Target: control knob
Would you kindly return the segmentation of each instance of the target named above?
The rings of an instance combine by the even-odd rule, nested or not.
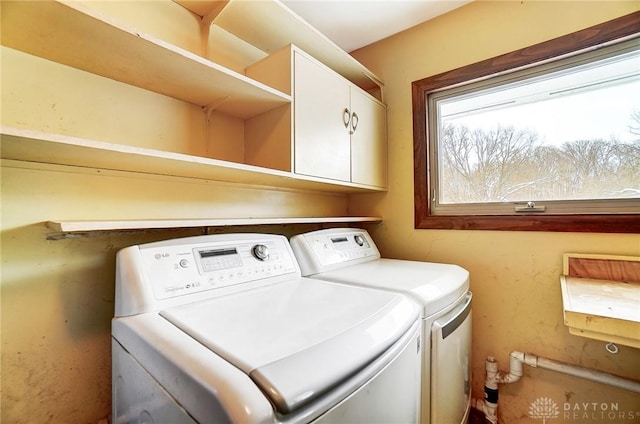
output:
[[[252,253],[255,258],[261,261],[266,261],[269,257],[269,251],[266,245],[260,244],[256,244],[252,249]]]
[[[362,235],[358,234],[354,236],[354,240],[359,246],[363,246],[365,242],[365,241]]]

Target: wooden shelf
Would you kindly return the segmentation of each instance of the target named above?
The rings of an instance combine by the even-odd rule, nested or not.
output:
[[[564,254],[564,275],[560,278],[563,302],[564,321],[572,334],[604,341],[640,348],[640,257],[631,257],[577,254]]]
[[[47,221],[47,227],[55,231],[64,233],[106,231],[120,231],[142,229],[157,229],[203,227],[242,226],[267,225],[306,224],[358,223],[378,223],[383,220],[379,217],[300,217],[296,218],[241,218],[219,219],[197,219],[175,220],[125,220],[103,221]]]
[[[61,135],[44,133],[30,130],[1,127],[0,132],[0,152],[3,159],[40,163],[53,164],[171,176],[185,177],[281,189],[293,189],[321,191],[335,193],[357,193],[383,191],[382,189],[343,182],[305,176],[283,171],[195,156],[116,144]]]
[[[17,1],[2,2],[2,45],[95,74],[201,106],[216,105],[216,110],[244,119],[252,117],[291,102],[290,96],[199,56],[149,35],[115,22],[78,3],[50,1],[43,2]]]
[[[563,297],[565,323],[569,328],[570,333],[609,342],[640,348],[640,284],[616,281],[569,277],[561,276],[561,282]]]
[[[231,0],[221,9],[219,1],[211,1],[207,9],[203,2],[178,1],[177,2],[201,15],[217,13],[214,17],[207,17],[216,25],[222,28],[248,43],[270,54],[290,44],[294,44],[350,81],[367,91],[376,91],[382,87],[384,83],[368,69],[302,18],[278,1],[253,1]],[[193,5],[205,7],[205,9],[194,8]]]

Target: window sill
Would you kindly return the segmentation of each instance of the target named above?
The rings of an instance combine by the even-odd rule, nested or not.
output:
[[[416,213],[415,225],[417,229],[482,230],[519,231],[581,232],[608,233],[640,233],[640,215],[634,214],[604,215],[537,215],[495,216],[484,215],[472,216],[438,216],[430,215],[426,216]]]

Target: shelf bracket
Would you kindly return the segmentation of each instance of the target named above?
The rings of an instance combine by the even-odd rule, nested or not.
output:
[[[232,96],[225,96],[217,99],[205,106],[203,106],[203,111],[206,113],[207,121],[209,121],[211,113],[223,104],[230,100]]]
[[[206,116],[205,125],[205,138],[207,144],[209,142],[210,134],[210,127],[211,113],[217,109],[221,105],[231,99],[231,96],[225,96],[215,100],[211,103],[203,107],[203,112],[204,110]]]
[[[208,33],[208,29],[215,20],[225,8],[229,2],[229,0],[225,0],[223,1],[216,1],[214,7],[210,10],[204,15],[202,17],[201,24],[204,30],[206,26]]]
[[[210,28],[214,21],[222,11],[228,5],[228,0],[223,1],[219,1],[215,2],[215,6],[204,15],[202,16],[200,24],[201,26],[201,32],[202,54],[203,57],[208,57],[208,49],[210,34]]]

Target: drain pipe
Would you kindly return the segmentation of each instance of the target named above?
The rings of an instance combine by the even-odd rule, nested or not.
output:
[[[512,383],[518,381],[523,374],[522,367],[525,358],[523,353],[513,351],[510,355],[510,371],[506,373],[498,370],[498,364],[494,357],[488,356],[485,363],[486,374],[484,390],[486,399],[482,400],[472,399],[472,406],[484,413],[486,419],[493,424],[497,424],[498,392],[498,384]]]
[[[593,370],[578,366],[530,354],[524,354],[524,363],[533,367],[538,367],[597,382],[620,388],[640,394],[640,382],[635,380],[628,379],[604,372]]]
[[[553,360],[527,353],[512,351],[510,355],[510,369],[508,373],[498,370],[497,361],[492,357],[488,357],[486,361],[485,400],[472,399],[472,406],[484,413],[487,420],[493,424],[497,424],[498,390],[498,384],[514,383],[522,377],[522,364],[546,369],[589,380],[635,392],[640,394],[640,382],[616,376],[611,374]]]

